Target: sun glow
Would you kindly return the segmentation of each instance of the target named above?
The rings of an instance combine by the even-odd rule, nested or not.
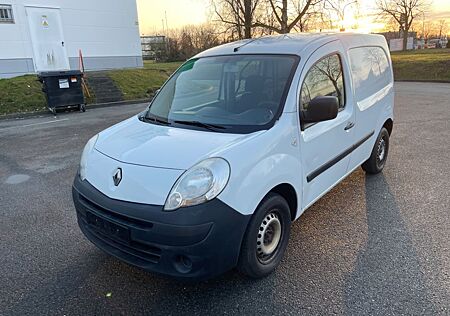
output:
[[[142,34],[151,34],[162,33],[164,28],[175,29],[187,25],[207,23],[217,20],[212,12],[210,4],[210,0],[137,0],[139,17],[140,30]],[[379,32],[383,31],[387,28],[385,24],[377,21],[377,16],[375,8],[375,1],[371,0],[358,0],[358,6],[354,5],[348,5],[344,11],[344,19],[340,19],[336,13],[334,20],[330,24],[322,26],[321,31],[335,31],[344,30],[347,32],[357,32],[366,33]],[[436,23],[440,20],[447,20],[447,31],[450,35],[450,0],[433,0],[430,10],[426,14],[426,18]],[[422,17],[418,17],[417,20],[422,20]]]
[[[345,9],[344,15],[344,19],[338,22],[337,23],[338,27],[334,31],[338,30],[347,32],[370,33],[381,31],[385,27],[384,23],[379,23],[375,22],[373,14],[368,14],[368,8],[364,7],[360,8],[350,6]],[[362,11],[366,14],[361,14]]]

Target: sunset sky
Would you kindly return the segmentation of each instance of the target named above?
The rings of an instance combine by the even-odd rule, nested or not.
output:
[[[169,28],[178,28],[184,25],[203,23],[215,18],[212,14],[212,10],[210,6],[210,0],[137,0],[140,28],[141,33],[147,35],[157,34],[162,32],[163,24],[162,20],[167,12],[167,20]],[[359,31],[368,32],[380,31],[383,25],[375,22],[371,14],[373,11],[373,0],[359,0],[361,9],[360,12],[364,17],[357,21],[360,26]],[[429,12],[425,18],[432,17],[437,20],[442,19],[447,19],[450,29],[450,0],[434,0]],[[346,18],[344,24],[347,28],[355,22],[351,10],[346,10]]]

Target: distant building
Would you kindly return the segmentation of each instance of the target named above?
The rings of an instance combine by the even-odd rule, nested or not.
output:
[[[448,40],[446,36],[439,38],[428,39],[426,44],[425,47],[430,48],[446,48],[448,43]]]
[[[141,36],[142,55],[144,59],[159,60],[166,59],[167,53],[167,48],[168,44],[165,36],[155,35],[157,36]]]
[[[123,0],[117,1],[103,0],[0,0],[0,78],[11,77],[37,72],[79,69],[79,49],[84,57],[84,62],[86,70],[96,70],[139,67],[143,66],[136,4],[135,0]]]
[[[400,32],[384,32],[380,33],[376,33],[382,35],[385,37],[390,49],[390,51],[398,51],[403,49],[403,34]],[[411,50],[414,49],[414,41],[417,37],[417,32],[408,32],[407,50]]]

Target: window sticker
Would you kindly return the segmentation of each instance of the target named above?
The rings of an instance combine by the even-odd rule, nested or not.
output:
[[[49,26],[48,19],[46,15],[42,15],[42,21],[41,23],[44,28],[48,28]]]
[[[61,89],[65,89],[69,88],[69,80],[67,79],[59,79],[59,88]]]

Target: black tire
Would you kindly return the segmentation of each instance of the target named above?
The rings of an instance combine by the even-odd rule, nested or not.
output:
[[[82,112],[86,112],[86,106],[83,104],[82,103],[79,107],[79,110]]]
[[[266,276],[273,272],[279,264],[283,256],[289,241],[291,223],[291,219],[289,205],[283,197],[277,194],[269,193],[263,200],[258,207],[249,224],[243,241],[237,268],[243,274],[252,278],[261,278]],[[260,247],[262,239],[264,250],[270,250],[270,248],[275,247],[272,253],[270,254],[264,254]],[[276,248],[273,241],[279,238]],[[280,236],[277,238],[277,228],[280,232]],[[261,233],[261,227],[264,232],[264,237]],[[278,229],[277,220],[281,224]],[[268,242],[266,245],[266,236]]]
[[[377,174],[381,172],[385,166],[388,155],[389,149],[389,134],[386,128],[383,127],[380,132],[378,136],[374,146],[372,150],[370,158],[362,164],[362,167],[365,172],[369,174]]]

